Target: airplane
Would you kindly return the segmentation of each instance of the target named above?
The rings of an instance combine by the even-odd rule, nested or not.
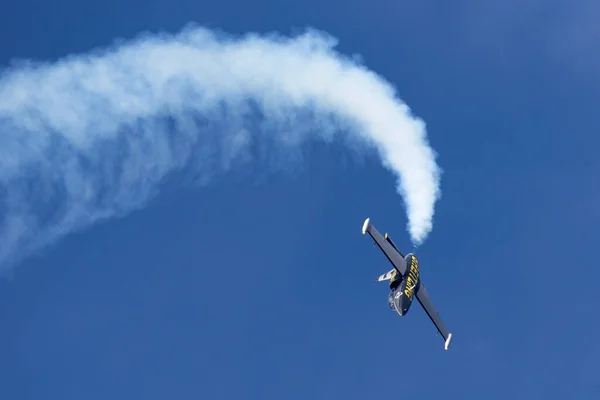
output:
[[[389,280],[390,292],[388,299],[388,303],[391,309],[395,311],[401,316],[406,315],[411,306],[415,296],[445,341],[444,347],[447,351],[452,339],[452,334],[448,331],[435,307],[430,299],[426,289],[420,278],[419,262],[415,255],[411,253],[403,255],[393,242],[387,233],[384,238],[370,222],[370,218],[366,218],[362,228],[362,234],[370,233],[369,234],[394,267],[393,269],[382,275],[376,280],[379,282]]]

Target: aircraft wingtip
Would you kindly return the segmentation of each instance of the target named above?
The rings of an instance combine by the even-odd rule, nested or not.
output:
[[[365,234],[367,230],[370,223],[370,218],[367,218],[364,223],[362,229],[362,234]]]
[[[447,340],[445,342],[445,350],[448,350],[452,337],[452,333],[449,333]]]

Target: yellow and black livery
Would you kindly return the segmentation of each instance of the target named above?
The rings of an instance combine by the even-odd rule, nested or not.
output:
[[[370,219],[366,218],[362,230],[363,234],[369,233],[369,234],[388,259],[395,268],[380,276],[376,281],[382,281],[389,280],[390,292],[388,298],[388,303],[391,309],[397,312],[400,316],[404,316],[408,311],[415,296],[445,341],[445,349],[448,349],[453,335],[449,333],[437,311],[430,299],[425,286],[421,283],[420,275],[419,262],[415,255],[411,253],[403,255],[391,239],[387,233],[383,236],[370,223]]]

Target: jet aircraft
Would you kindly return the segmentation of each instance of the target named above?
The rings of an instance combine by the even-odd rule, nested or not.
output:
[[[411,253],[403,255],[393,242],[387,233],[384,238],[370,222],[370,218],[366,218],[362,230],[363,234],[369,233],[369,234],[391,263],[394,268],[386,273],[381,275],[377,280],[379,282],[389,280],[390,292],[388,299],[388,303],[391,309],[396,311],[401,316],[406,315],[412,303],[415,296],[445,341],[445,350],[448,350],[453,335],[449,333],[440,316],[429,297],[426,289],[420,278],[419,262],[415,255]]]

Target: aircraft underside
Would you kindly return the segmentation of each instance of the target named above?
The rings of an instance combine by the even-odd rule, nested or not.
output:
[[[402,288],[398,287],[390,292],[388,299],[388,303],[391,309],[397,312],[400,316],[404,316],[408,311],[412,303],[412,302],[404,293]]]

